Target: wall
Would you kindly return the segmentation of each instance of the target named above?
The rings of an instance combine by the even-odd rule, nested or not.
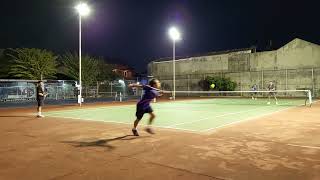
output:
[[[238,83],[238,90],[246,90],[250,89],[250,86],[255,83],[259,85],[260,89],[265,89],[266,85],[269,81],[275,81],[278,89],[296,89],[305,88],[314,89],[315,93],[319,91],[320,87],[320,46],[300,39],[295,39],[278,50],[272,51],[253,53],[229,53],[217,55],[180,59],[176,61],[176,90],[201,90],[197,83],[207,75],[215,75],[229,77]],[[170,89],[172,85],[172,61],[166,61],[162,62],[153,62],[148,65],[149,73],[158,78]]]

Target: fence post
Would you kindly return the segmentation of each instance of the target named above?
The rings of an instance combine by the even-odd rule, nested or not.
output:
[[[58,100],[58,86],[56,86],[56,95],[55,99]]]
[[[113,93],[113,88],[112,87],[113,83],[112,80],[110,84],[111,90],[110,88],[111,98]]]
[[[261,70],[261,86],[263,90],[264,88],[264,72],[265,71]]]
[[[190,81],[189,83],[190,77],[189,73],[187,76],[187,87],[188,95],[189,97],[190,85]]]
[[[314,68],[312,68],[312,95],[314,98],[315,94],[315,84],[314,81],[315,83],[314,78]]]
[[[96,86],[96,97],[98,97],[99,89],[99,81],[97,81]]]
[[[66,95],[65,90],[65,81],[63,79],[62,83],[63,83],[62,87],[62,91],[63,99],[67,99],[64,97],[66,96],[65,93]]]
[[[288,71],[289,70],[285,69],[285,90],[288,90]]]
[[[239,73],[240,81],[240,86],[241,96],[240,94],[241,98],[243,95],[242,91],[243,89],[242,85],[243,87],[242,80],[242,73],[241,72],[237,72]]]

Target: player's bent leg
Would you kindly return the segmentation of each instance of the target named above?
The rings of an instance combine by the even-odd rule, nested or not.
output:
[[[137,110],[136,115],[137,118],[136,119],[134,122],[134,126],[132,130],[133,135],[135,136],[139,136],[139,134],[137,128],[138,125],[144,114],[145,113],[141,110]]]
[[[276,101],[276,105],[278,105],[278,101],[276,95],[274,95],[275,101]]]
[[[137,128],[138,125],[141,119],[136,119],[134,122],[134,126],[132,130],[133,135],[135,136],[139,136],[139,134]]]
[[[155,119],[156,115],[152,112],[148,113],[150,114],[149,123],[150,126],[152,124],[154,119]]]
[[[155,134],[155,133],[151,127],[149,126],[153,123],[153,119],[154,120],[156,116],[153,112],[149,112],[150,116],[148,126],[145,130],[147,131],[145,132],[148,132],[150,134]]]
[[[136,129],[141,119],[136,119],[134,122],[134,129]]]
[[[41,118],[45,116],[43,115],[42,114],[42,106],[38,106],[37,111],[38,111],[37,116],[39,118]]]

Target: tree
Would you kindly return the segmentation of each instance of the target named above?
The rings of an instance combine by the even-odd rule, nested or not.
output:
[[[83,85],[86,89],[87,90],[89,86],[94,84],[97,80],[99,73],[99,63],[98,59],[86,55],[82,57],[81,68],[82,83]],[[75,80],[79,80],[79,56],[75,53],[73,53],[73,54],[69,52],[62,56],[61,60],[64,67],[63,74]]]
[[[112,81],[116,79],[119,79],[120,77],[120,75],[119,75],[114,72],[113,73],[113,69],[115,69],[116,65],[112,64],[106,63],[104,59],[100,58],[99,59],[99,71],[98,80],[101,81]]]
[[[0,48],[0,78],[9,79],[14,77],[11,77],[9,73],[10,71],[10,67],[12,64],[11,58],[12,60],[12,58],[7,55],[13,50],[7,49],[5,49],[1,50]]]
[[[114,80],[120,77],[118,75],[112,71],[114,69],[115,65],[104,62],[106,61],[102,58],[97,58],[91,57],[88,55],[82,57],[82,83],[85,88],[86,88],[86,93],[87,91],[89,86],[91,86],[95,85],[98,92],[99,88],[99,83],[96,84],[97,81],[101,82]],[[77,80],[79,79],[79,57],[77,53],[71,53],[69,52],[64,55],[60,58],[62,65],[62,73],[72,79]]]
[[[12,50],[12,51],[9,55],[12,59],[12,64],[10,67],[9,74],[13,76],[14,77],[26,79],[30,79],[32,80],[54,78],[54,76],[57,70],[56,65],[57,67],[56,59],[57,61],[57,56],[52,53],[52,52],[45,50],[31,48],[33,49],[25,48],[21,48],[23,49],[18,49]]]

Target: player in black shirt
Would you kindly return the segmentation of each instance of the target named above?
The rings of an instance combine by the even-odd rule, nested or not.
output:
[[[272,96],[273,96],[275,100],[277,105],[278,105],[277,97],[276,96],[276,92],[273,92],[277,89],[276,88],[275,84],[271,81],[270,81],[267,87],[267,90],[270,91],[268,97],[268,103],[266,104],[270,104],[271,95]]]
[[[41,112],[42,110],[42,108],[44,104],[44,100],[46,95],[44,87],[44,83],[41,81],[39,81],[36,88],[36,98],[38,106],[37,111],[38,112],[37,117],[41,118],[44,117]]]

